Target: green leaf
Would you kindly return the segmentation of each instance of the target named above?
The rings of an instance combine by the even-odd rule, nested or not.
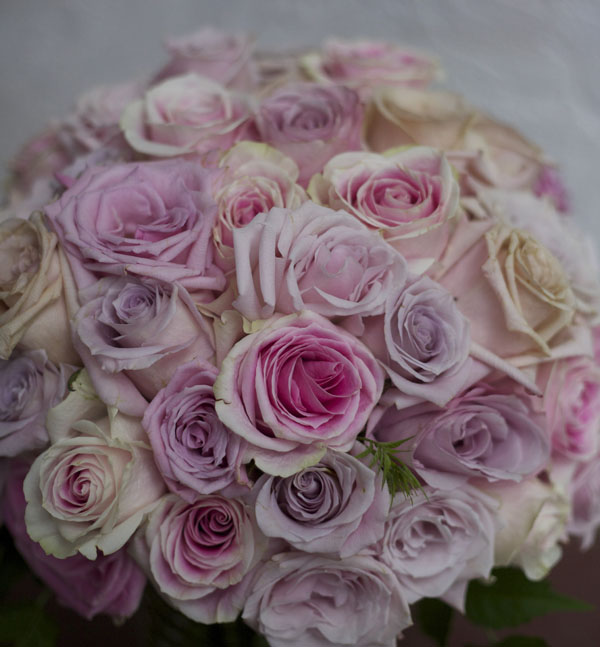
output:
[[[0,528],[0,598],[4,598],[10,595],[11,590],[16,581],[28,575],[29,569],[15,548],[12,540],[6,528]]]
[[[548,643],[543,639],[538,637],[521,635],[513,635],[491,645],[488,647],[549,647]],[[474,645],[469,645],[466,647],[479,647]]]
[[[449,636],[450,629],[453,613],[453,609],[440,599],[432,598],[423,598],[418,603],[413,606],[413,616],[417,624],[423,633],[432,638],[439,647],[446,647]]]
[[[4,605],[0,609],[0,643],[8,644],[12,647],[54,647],[58,634],[58,628],[55,621],[48,615],[40,605],[33,603]]]
[[[365,446],[365,450],[356,457],[360,459],[370,457],[369,467],[376,468],[382,472],[383,478],[383,484],[387,485],[392,500],[397,492],[401,492],[406,498],[412,500],[413,493],[417,490],[422,489],[422,485],[409,467],[399,460],[397,453],[401,445],[411,439],[411,437],[391,442],[381,442],[361,436],[358,440]]]
[[[492,581],[488,582],[479,580],[471,581],[467,590],[466,603],[466,615],[473,623],[494,629],[514,626],[527,622],[537,616],[556,611],[587,611],[593,608],[588,603],[553,592],[548,581],[530,581],[519,568],[498,568],[493,571]]]

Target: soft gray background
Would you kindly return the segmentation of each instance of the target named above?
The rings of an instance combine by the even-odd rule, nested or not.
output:
[[[165,60],[160,41],[166,35],[181,35],[208,24],[231,30],[248,29],[258,36],[261,48],[295,48],[318,43],[328,35],[381,38],[413,45],[437,53],[446,71],[446,85],[518,128],[548,151],[562,166],[573,197],[577,219],[591,232],[600,250],[600,220],[597,207],[600,187],[600,0],[359,0],[0,0],[0,164],[3,168],[22,142],[52,118],[65,114],[76,95],[96,84],[114,82],[149,73]],[[574,546],[552,576],[559,590],[600,602],[600,550],[580,556]],[[544,632],[551,646],[590,647],[600,645],[600,622],[597,614],[559,616],[538,622],[530,631]],[[107,623],[86,624],[67,615],[61,644],[103,645],[126,640],[131,647],[141,639],[134,622],[115,640]],[[412,629],[407,635],[406,646],[425,644]],[[458,634],[453,645],[465,645],[465,633]],[[482,636],[474,636],[471,641],[484,644]]]

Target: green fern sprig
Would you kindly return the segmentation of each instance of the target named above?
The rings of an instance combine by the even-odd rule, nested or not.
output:
[[[386,484],[390,493],[392,500],[399,491],[412,502],[415,491],[423,489],[421,484],[410,468],[397,457],[397,451],[409,451],[398,448],[412,438],[406,438],[398,441],[382,442],[364,437],[357,439],[365,446],[365,450],[359,454],[357,458],[371,457],[369,468],[377,467],[382,473],[383,481],[382,486]]]

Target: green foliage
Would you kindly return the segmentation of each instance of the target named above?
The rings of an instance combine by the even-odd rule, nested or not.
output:
[[[383,473],[383,483],[387,484],[392,500],[397,492],[401,492],[407,499],[412,500],[415,491],[423,488],[421,484],[409,467],[400,461],[397,455],[400,446],[411,439],[409,438],[391,442],[381,442],[361,436],[358,440],[365,446],[365,450],[356,457],[360,458],[371,457],[370,468],[376,467]]]
[[[548,643],[543,639],[538,637],[521,635],[514,635],[504,638],[504,639],[489,646],[490,647],[549,647]],[[474,645],[470,645],[466,647],[478,647]]]
[[[34,602],[8,605],[3,604],[0,610],[0,644],[15,647],[54,647],[58,634],[58,628],[55,622],[45,611],[43,607],[43,602]]]
[[[556,611],[585,611],[593,609],[589,604],[557,593],[552,590],[548,581],[530,581],[519,568],[498,568],[493,571],[493,576],[490,582],[474,580],[469,583],[466,599],[466,616],[475,624],[494,629],[516,626],[529,621],[535,617]],[[517,647],[508,642],[508,647]]]
[[[433,639],[439,647],[446,647],[448,641],[453,613],[453,609],[440,599],[432,598],[423,598],[412,607],[413,617],[422,632]]]

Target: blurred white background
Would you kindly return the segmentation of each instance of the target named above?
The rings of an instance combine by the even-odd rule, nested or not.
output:
[[[0,164],[3,168],[19,146],[50,119],[65,114],[77,95],[94,85],[147,75],[166,58],[160,43],[165,36],[185,34],[204,24],[231,30],[249,30],[258,37],[260,48],[294,48],[318,44],[328,35],[389,39],[432,51],[440,57],[447,76],[443,84],[466,95],[469,100],[522,130],[560,163],[570,188],[578,220],[592,231],[600,249],[600,218],[598,214],[600,135],[600,4],[597,0],[370,0],[189,0],[0,0],[0,137]]]
[[[188,33],[205,24],[228,30],[249,30],[258,37],[260,48],[297,48],[319,44],[327,35],[388,39],[437,53],[446,72],[445,86],[465,94],[470,101],[516,127],[541,146],[561,165],[568,184],[578,221],[591,232],[600,251],[600,0],[155,0],[0,0],[0,167],[4,168],[19,146],[54,117],[64,116],[77,95],[94,85],[147,76],[167,58],[160,44],[164,37]],[[575,545],[568,559],[555,570],[559,590],[588,599],[599,598],[600,549],[580,556]],[[597,615],[581,621],[576,617],[563,626],[562,617],[549,623],[542,619],[534,629],[554,636],[553,645],[599,645]],[[593,576],[581,577],[588,569]]]

